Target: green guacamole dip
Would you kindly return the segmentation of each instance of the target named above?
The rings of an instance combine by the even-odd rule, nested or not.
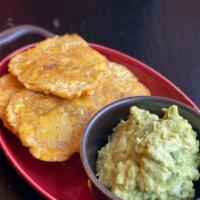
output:
[[[109,140],[106,146],[99,151],[97,163],[97,175],[101,183],[104,185],[117,196],[124,200],[170,200],[193,199],[194,196],[193,181],[198,180],[199,176],[198,168],[199,164],[199,142],[196,138],[197,134],[192,128],[188,121],[179,115],[177,106],[173,105],[167,109],[162,109],[165,113],[163,118],[161,119],[156,115],[144,110],[138,108],[134,106],[130,108],[130,114],[127,121],[122,121],[114,128],[112,137]]]

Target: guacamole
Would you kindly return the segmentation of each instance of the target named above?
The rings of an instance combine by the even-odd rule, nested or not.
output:
[[[199,176],[198,168],[199,164],[199,142],[196,138],[197,134],[192,128],[188,121],[179,115],[177,106],[173,105],[167,109],[163,109],[164,113],[164,117],[160,118],[156,115],[134,106],[130,108],[130,114],[127,121],[121,121],[113,130],[113,135],[108,140],[108,144],[99,151],[97,163],[97,176],[102,184],[104,185],[117,196],[124,200],[170,200],[193,199],[194,196],[193,181],[198,180]]]

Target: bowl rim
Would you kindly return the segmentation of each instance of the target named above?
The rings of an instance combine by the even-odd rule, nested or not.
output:
[[[83,166],[86,173],[89,178],[92,182],[103,194],[111,199],[115,200],[118,199],[116,200],[120,199],[103,186],[92,171],[89,165],[86,154],[86,144],[88,140],[88,135],[89,137],[91,127],[95,124],[96,120],[103,114],[110,111],[111,110],[115,107],[124,104],[138,102],[142,100],[152,100],[156,102],[165,102],[169,103],[173,105],[176,105],[189,112],[196,116],[196,117],[200,119],[200,111],[196,108],[194,108],[184,103],[174,99],[166,97],[158,96],[137,96],[135,97],[130,97],[118,100],[107,105],[101,109],[91,118],[86,127],[84,131],[84,133],[82,137],[81,144],[80,155]]]

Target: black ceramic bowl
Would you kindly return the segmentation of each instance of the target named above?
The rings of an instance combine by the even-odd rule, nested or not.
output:
[[[97,199],[119,199],[114,195],[101,184],[98,180],[96,176],[96,163],[98,152],[107,142],[108,136],[112,133],[112,129],[119,123],[122,118],[126,120],[129,114],[129,108],[133,105],[143,109],[148,110],[152,113],[162,116],[163,115],[162,108],[166,108],[172,105],[178,105],[180,115],[182,116],[190,122],[194,130],[198,133],[198,139],[200,139],[200,113],[194,110],[190,107],[178,101],[167,98],[150,96],[151,97],[134,97],[123,99],[119,101],[113,103],[105,107],[96,114],[87,125],[82,141],[81,148],[81,157],[84,168],[91,182],[91,188]],[[196,192],[195,199],[200,198],[200,181],[194,182]]]

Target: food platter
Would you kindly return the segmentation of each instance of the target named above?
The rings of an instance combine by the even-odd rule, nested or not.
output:
[[[50,163],[37,160],[30,155],[27,148],[23,147],[14,135],[8,133],[8,131],[1,123],[0,128],[0,141],[1,147],[7,157],[20,175],[26,180],[39,192],[45,197],[49,199],[84,199],[91,200],[95,199],[92,193],[89,191],[87,177],[84,171],[81,163],[79,153],[72,156],[68,161],[59,163],[60,162]],[[95,44],[90,44],[91,46],[105,56],[111,61],[124,65],[136,75],[142,83],[150,89],[152,95],[157,96],[163,96],[175,99],[185,103],[196,109],[198,109],[196,105],[179,89],[172,83],[153,69],[147,66],[141,62],[129,56],[114,50]],[[7,72],[7,65],[10,59],[13,55],[31,47],[35,44],[31,44],[16,51],[8,56],[0,62],[0,73],[1,75]]]

